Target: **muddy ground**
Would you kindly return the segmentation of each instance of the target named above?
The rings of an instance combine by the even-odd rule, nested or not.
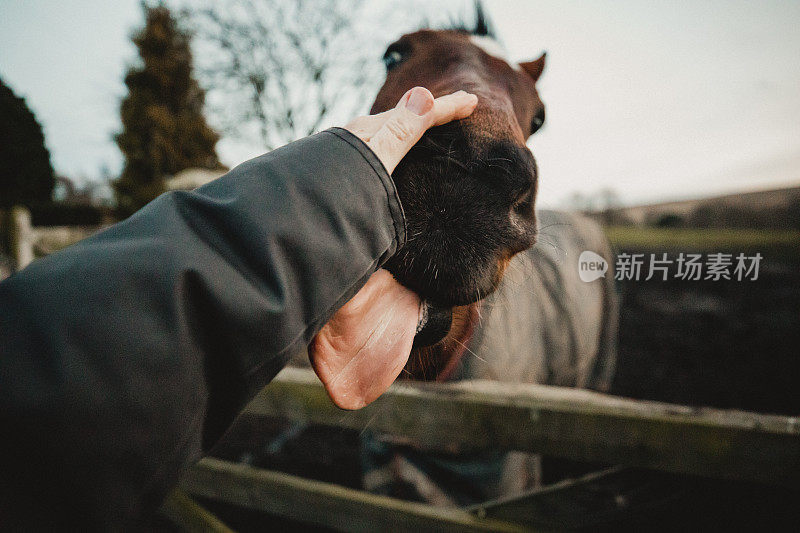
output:
[[[800,413],[800,259],[766,251],[758,278],[754,281],[702,281],[662,280],[620,282],[621,312],[618,367],[612,391],[619,395],[693,405],[704,405],[792,415]]]

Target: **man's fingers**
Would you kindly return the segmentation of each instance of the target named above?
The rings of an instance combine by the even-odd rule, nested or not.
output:
[[[475,108],[478,100],[476,96],[462,91],[434,99],[433,95],[426,88],[416,87],[405,93],[395,108],[376,115],[358,117],[345,127],[365,142],[383,163],[390,174],[399,162],[419,140],[427,129],[469,116]]]
[[[477,96],[461,91],[435,99],[427,88],[415,87],[406,93],[395,108],[387,113],[385,120],[378,131],[366,142],[384,164],[388,172],[392,172],[398,163],[419,140],[428,128],[468,116],[474,109],[477,104]]]
[[[434,100],[433,115],[433,126],[441,125],[456,120],[465,118],[471,114],[477,105],[478,99],[476,95],[468,93],[464,91],[457,91],[457,92],[437,98]]]
[[[433,117],[434,99],[432,95],[426,88],[416,87],[406,93],[395,108],[387,115],[387,119],[367,143],[368,145],[383,163],[390,174],[402,158],[421,137],[424,132],[432,125]]]

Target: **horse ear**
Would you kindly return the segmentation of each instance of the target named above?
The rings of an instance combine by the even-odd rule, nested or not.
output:
[[[545,66],[546,58],[546,51],[537,59],[532,61],[519,63],[520,67],[536,82],[542,73]]]

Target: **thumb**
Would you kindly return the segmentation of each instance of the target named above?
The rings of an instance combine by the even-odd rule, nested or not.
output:
[[[419,140],[427,129],[434,124],[434,97],[427,89],[417,86],[406,93],[395,108],[389,113],[387,119],[367,143],[368,145],[383,163],[390,175],[399,162]]]

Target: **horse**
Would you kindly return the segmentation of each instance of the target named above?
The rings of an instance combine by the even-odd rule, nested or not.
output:
[[[534,209],[539,169],[525,142],[545,123],[545,107],[535,86],[545,67],[545,54],[533,61],[511,64],[504,56],[480,11],[474,29],[422,30],[403,36],[385,50],[387,76],[372,105],[371,114],[389,110],[404,92],[415,85],[425,86],[436,96],[463,89],[478,95],[479,103],[471,117],[429,130],[392,173],[407,220],[408,243],[385,266],[396,278],[435,306],[435,313],[451,315],[441,336],[413,350],[405,371],[406,378],[446,380],[453,375],[469,341],[494,353],[484,370],[469,370],[480,377],[607,390],[613,373],[616,331],[614,286],[608,274],[598,283],[584,283],[579,280],[577,258],[584,249],[594,251],[611,263],[611,251],[599,226],[579,215]],[[535,332],[537,336],[513,341],[514,335],[495,335],[495,329]],[[533,366],[515,348],[542,346]],[[497,356],[509,342],[517,342],[508,355]],[[510,377],[499,372],[510,365],[516,368]],[[562,331],[555,335],[554,327],[561,319]]]
[[[583,251],[593,251],[613,265],[610,247],[599,225],[577,214],[535,210],[539,168],[525,142],[545,124],[545,107],[536,87],[546,63],[545,53],[535,60],[513,64],[504,55],[479,8],[475,27],[438,30],[424,29],[405,35],[388,47],[384,55],[388,75],[372,106],[371,114],[389,110],[410,87],[425,86],[437,97],[462,89],[479,96],[478,106],[469,118],[429,130],[395,169],[393,176],[407,220],[408,241],[385,266],[398,281],[418,293],[430,305],[429,313],[438,330],[417,340],[401,379],[435,381],[481,379],[609,390],[615,366],[618,307],[612,273],[588,283],[579,278],[578,258]],[[542,477],[538,456],[518,453],[458,460],[451,457],[444,463],[415,449],[380,444],[370,437],[365,487],[376,492],[393,493],[398,485],[413,486],[417,497],[432,503],[465,505],[487,498],[505,496],[536,486]],[[491,475],[475,476],[464,475],[480,462],[482,472],[492,460],[496,467]],[[395,488],[386,488],[387,478]]]
[[[479,9],[473,28],[423,29],[400,37],[384,53],[387,76],[372,105],[371,114],[391,109],[410,87],[425,86],[437,97],[463,89],[479,96],[479,102],[471,117],[430,129],[395,169],[393,176],[406,218],[407,242],[384,266],[401,283],[418,293],[428,307],[428,325],[415,337],[414,346],[400,379],[434,381],[489,379],[506,382],[547,384],[607,391],[613,378],[618,307],[611,273],[591,283],[579,279],[578,258],[582,251],[594,251],[612,265],[610,247],[599,225],[577,214],[535,209],[539,170],[526,141],[545,124],[545,108],[536,85],[545,68],[546,56],[516,64],[508,61]],[[363,440],[363,487],[374,492],[397,495],[399,486],[414,488],[402,495],[444,505],[464,505],[511,494],[536,486],[542,475],[538,456],[513,452],[505,454],[487,453],[479,457],[433,456],[406,444],[397,445],[365,430]],[[309,361],[296,358],[293,363],[307,367]]]

